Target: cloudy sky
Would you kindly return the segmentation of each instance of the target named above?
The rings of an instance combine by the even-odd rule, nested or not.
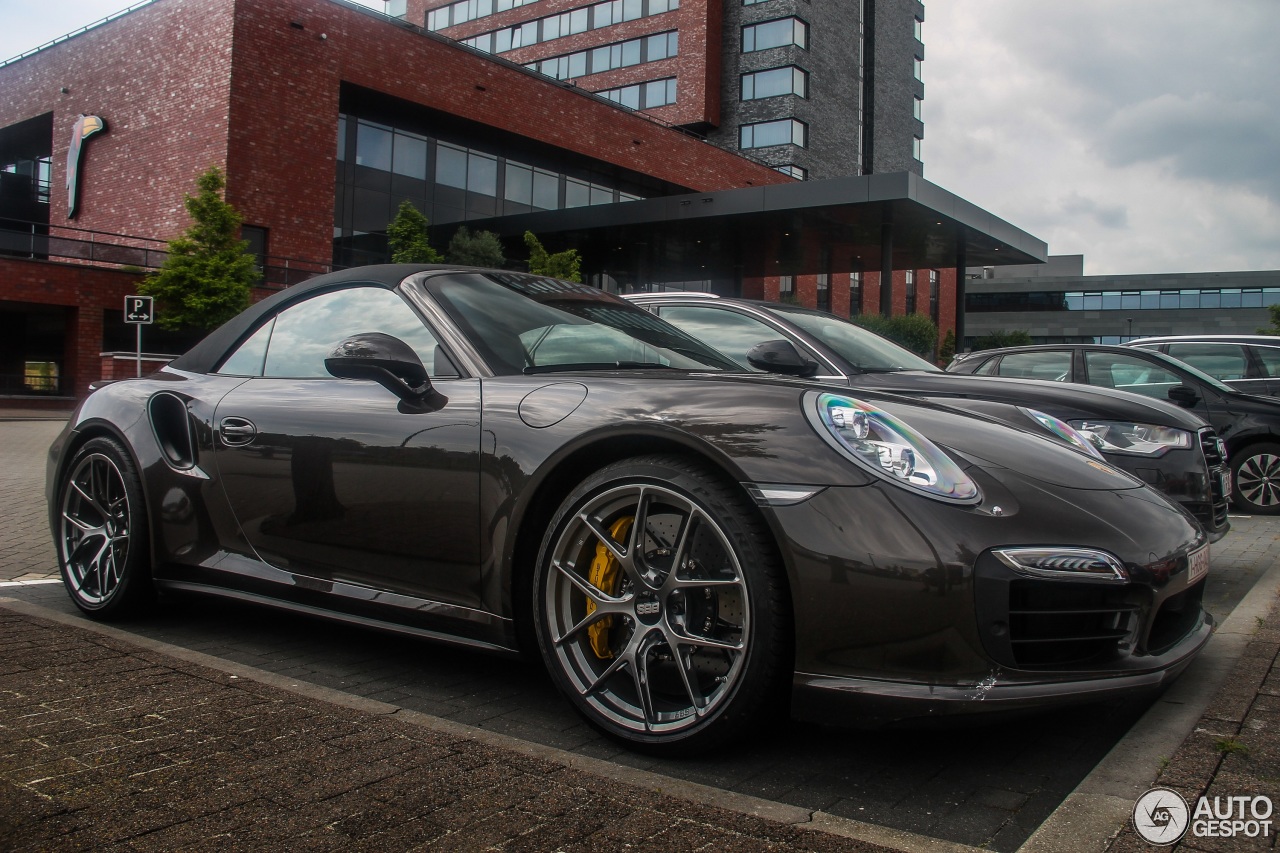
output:
[[[1280,29],[1279,0],[927,0],[925,83],[925,177],[1048,242],[1052,254],[1084,254],[1088,274],[1105,274],[1280,269],[1280,52],[1274,44]],[[0,57],[11,57],[127,7],[129,0],[0,0]],[[381,0],[361,0],[380,10]]]

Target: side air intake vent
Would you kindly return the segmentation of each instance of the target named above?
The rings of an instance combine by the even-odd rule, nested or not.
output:
[[[163,453],[169,464],[178,469],[187,470],[196,466],[196,453],[193,441],[186,402],[176,395],[162,392],[153,396],[148,405],[148,413],[154,434]]]

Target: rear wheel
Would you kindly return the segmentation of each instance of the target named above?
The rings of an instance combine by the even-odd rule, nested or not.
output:
[[[1280,444],[1263,442],[1247,446],[1231,459],[1231,466],[1233,482],[1232,499],[1237,508],[1244,512],[1256,514],[1280,514]]]
[[[612,737],[651,752],[688,752],[715,746],[745,732],[780,704],[792,667],[790,609],[774,545],[756,511],[739,489],[695,464],[676,457],[644,457],[613,464],[588,478],[563,503],[544,542],[535,583],[535,620],[541,652],[555,680],[589,722]]]
[[[149,570],[148,527],[140,483],[131,458],[117,441],[104,437],[91,439],[78,451],[63,475],[58,494],[57,547],[62,580],[75,604],[88,615],[104,620],[132,615],[153,601],[154,593]]]

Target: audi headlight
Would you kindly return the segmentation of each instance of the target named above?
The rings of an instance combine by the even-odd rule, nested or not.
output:
[[[1092,439],[1085,435],[1065,421],[1040,411],[1024,407],[1019,407],[1020,411],[1065,442],[1099,460],[1106,460]]]
[[[1193,446],[1193,437],[1190,432],[1175,428],[1148,424],[1120,421],[1076,420],[1070,422],[1072,426],[1093,440],[1097,447],[1104,452],[1153,457],[1157,457],[1173,449],[1185,449]]]
[[[978,498],[978,487],[940,448],[909,425],[887,412],[865,402],[849,397],[827,393],[811,393],[806,396],[806,412],[824,439],[843,455],[882,478],[941,500],[970,503]]]

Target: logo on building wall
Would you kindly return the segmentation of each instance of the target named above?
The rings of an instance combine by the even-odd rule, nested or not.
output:
[[[101,117],[81,114],[74,125],[67,157],[66,184],[68,195],[68,219],[74,218],[78,212],[79,200],[79,188],[84,146],[88,139],[97,134],[107,130],[106,122]]]

